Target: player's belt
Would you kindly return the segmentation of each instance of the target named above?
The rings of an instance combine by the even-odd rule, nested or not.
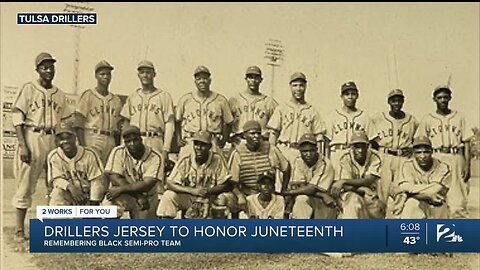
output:
[[[148,137],[163,137],[163,133],[159,132],[149,131],[145,132],[141,132],[141,136]]]
[[[109,136],[113,136],[115,135],[115,131],[100,130],[96,129],[87,129],[93,133],[98,134]]]
[[[349,149],[349,146],[346,144],[332,144],[334,145],[330,145],[330,149],[333,153],[334,152],[338,150],[344,150]]]
[[[51,135],[54,134],[54,130],[52,129],[48,129],[36,127],[30,127],[30,129],[34,132],[39,133],[43,133]]]
[[[278,146],[279,145],[286,146],[286,147],[298,149],[299,148],[299,144],[296,142],[290,143],[292,142],[282,141],[277,141]]]
[[[401,149],[394,149],[386,148],[382,148],[384,153],[395,156],[402,156],[406,151],[407,150]]]
[[[463,148],[455,147],[442,147],[438,148],[435,148],[432,150],[436,153],[442,153],[457,154],[461,153],[461,149]]]

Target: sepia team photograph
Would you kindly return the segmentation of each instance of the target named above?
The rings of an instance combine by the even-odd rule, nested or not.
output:
[[[218,253],[202,252],[114,253],[105,246],[101,253],[31,253],[30,219],[36,219],[36,206],[114,206],[117,219],[237,219],[480,219],[480,3],[134,3],[94,2],[0,3],[0,80],[2,109],[1,222],[1,269],[264,269],[480,269],[480,253],[347,252],[293,253]],[[357,245],[366,245],[373,240],[359,235]]]

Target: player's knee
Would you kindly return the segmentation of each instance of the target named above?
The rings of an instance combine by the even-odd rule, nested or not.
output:
[[[405,219],[421,219],[426,218],[426,216],[423,210],[421,209],[419,201],[413,198],[409,198],[405,203],[401,215],[400,213],[400,218]]]
[[[295,200],[295,204],[299,203],[300,204],[305,204],[309,202],[309,196],[305,195],[300,195],[296,196]]]

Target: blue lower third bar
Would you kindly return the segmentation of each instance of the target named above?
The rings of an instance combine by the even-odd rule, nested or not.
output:
[[[442,220],[397,220],[260,220],[256,219],[244,220],[221,220],[217,219],[199,220],[139,220],[97,219],[39,220],[33,218],[30,222],[30,252],[263,252],[274,253],[297,252],[429,252],[480,252],[480,219]]]

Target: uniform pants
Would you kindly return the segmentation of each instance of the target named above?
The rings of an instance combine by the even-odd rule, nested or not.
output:
[[[381,218],[385,218],[385,205],[376,197],[366,194],[363,197],[356,193],[348,191],[349,192],[342,193],[340,197],[340,201],[342,209],[342,213],[337,217],[340,219],[358,219]]]
[[[348,153],[349,149],[340,149],[336,150],[331,150],[330,155],[330,160],[334,169],[335,175],[334,179],[336,180],[340,179],[340,173],[341,169],[340,162],[341,157],[345,154]]]
[[[101,160],[103,165],[105,165],[108,159],[110,153],[112,149],[116,146],[114,137],[112,136],[105,135],[101,134],[98,134],[88,130],[86,130],[84,134],[85,140],[85,145],[88,147],[93,149],[99,156]]]
[[[400,215],[400,219],[423,219],[427,218],[436,219],[447,219],[449,215],[448,205],[444,204],[441,206],[434,206],[422,201],[420,201],[414,198],[408,198],[405,203],[402,213]]]
[[[450,213],[450,218],[468,218],[468,212],[467,207],[468,201],[469,187],[469,183],[464,182],[461,175],[465,161],[464,157],[459,154],[435,153],[434,152],[433,156],[446,163],[449,165],[451,172],[451,179],[450,188],[447,194],[447,198],[446,198]]]
[[[156,218],[155,212],[158,206],[159,200],[158,202],[158,197],[155,192],[150,192],[147,198],[149,203],[149,209],[145,210],[142,210],[135,197],[127,194],[123,194],[111,201],[105,200],[102,203],[102,205],[117,205],[117,217],[121,217],[125,211],[129,212],[131,218],[138,219],[151,219]]]
[[[335,219],[337,216],[337,209],[329,207],[325,205],[322,199],[316,197],[304,195],[296,196],[292,211],[292,219],[308,219],[312,218],[317,219]]]
[[[16,190],[12,200],[12,205],[17,208],[22,209],[30,208],[32,204],[32,197],[36,190],[36,187],[39,177],[44,170],[48,153],[55,148],[54,134],[50,135],[43,133],[33,132],[32,128],[26,128],[24,134],[26,143],[30,152],[31,162],[28,164],[21,161],[18,144],[16,151],[14,161],[14,174],[16,185]]]

